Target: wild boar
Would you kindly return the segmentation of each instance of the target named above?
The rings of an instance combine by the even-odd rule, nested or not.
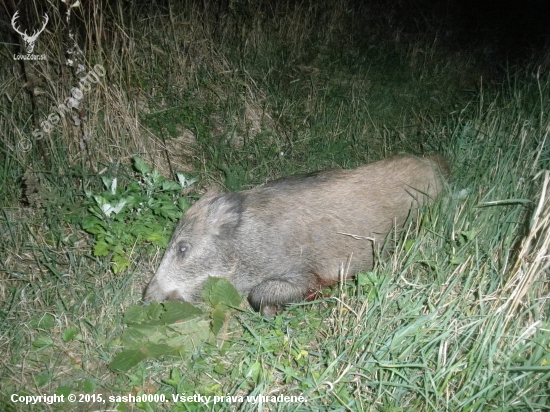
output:
[[[299,301],[315,293],[322,286],[335,284],[339,279],[340,268],[345,264],[348,276],[372,269],[375,245],[382,244],[391,230],[404,224],[411,211],[430,202],[440,193],[449,174],[449,168],[445,159],[439,156],[426,157],[396,156],[351,170],[332,170],[282,178],[250,190],[234,193],[208,192],[185,213],[174,232],[158,269],[147,288],[144,299],[157,301],[170,300],[199,301],[203,284],[209,276],[227,278],[240,293],[247,294],[251,306],[265,316],[271,316],[283,309],[286,304]]]

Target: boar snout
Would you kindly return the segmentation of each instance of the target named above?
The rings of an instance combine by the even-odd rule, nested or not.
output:
[[[155,301],[159,302],[164,301],[183,301],[183,298],[177,289],[167,290],[163,289],[161,283],[154,279],[147,288],[144,295],[144,300],[148,302]]]

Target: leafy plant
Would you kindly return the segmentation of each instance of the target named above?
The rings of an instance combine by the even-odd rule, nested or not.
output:
[[[130,264],[129,256],[137,244],[148,243],[163,248],[167,246],[174,222],[188,209],[190,205],[186,197],[180,197],[181,191],[194,183],[196,179],[188,179],[181,173],[177,174],[178,182],[168,180],[138,157],[134,157],[135,180],[124,187],[118,186],[118,178],[101,177],[106,189],[102,194],[86,193],[87,197],[85,204],[90,214],[82,220],[81,225],[83,229],[94,236],[95,243],[93,252],[95,256],[107,256],[111,253],[112,269],[114,273],[119,273],[125,270]]]
[[[127,371],[146,359],[162,357],[168,358],[181,356],[187,351],[195,349],[203,343],[214,339],[226,320],[226,314],[233,307],[241,305],[241,298],[237,291],[227,280],[218,278],[209,278],[205,285],[203,295],[206,302],[214,308],[213,312],[208,313],[186,302],[153,303],[145,307],[136,305],[129,308],[124,315],[124,322],[127,326],[120,338],[120,343],[125,349],[116,355],[109,365],[110,369],[114,371]]]

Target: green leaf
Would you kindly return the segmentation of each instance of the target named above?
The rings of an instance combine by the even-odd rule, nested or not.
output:
[[[127,269],[130,265],[130,261],[126,256],[120,255],[115,255],[113,258],[113,264],[114,262],[113,268],[113,272],[116,274],[120,273]]]
[[[369,284],[369,275],[365,273],[360,273],[356,276],[357,284],[360,286],[364,286],[368,284]]]
[[[228,281],[226,279],[209,277],[205,283],[203,290],[203,299],[213,307],[215,307],[220,304],[230,307],[237,307],[241,304],[242,300],[239,294],[233,285]]]
[[[124,324],[130,324],[135,323],[142,322],[147,319],[147,310],[143,306],[137,305],[130,306],[124,313],[123,320]]]
[[[145,353],[150,357],[171,356],[176,354],[178,352],[173,348],[164,344],[156,344],[150,343],[144,347]]]
[[[170,181],[171,180],[166,180],[162,182],[162,186],[161,186],[163,191],[174,191],[178,192],[180,191],[182,187],[181,186],[178,182]]]
[[[164,311],[164,304],[153,302],[146,308],[146,312],[149,319],[153,321],[157,321],[159,320],[161,315]]]
[[[98,240],[95,245],[94,248],[94,256],[107,256],[112,248],[104,241],[106,240]]]
[[[160,243],[164,243],[164,240],[169,237],[165,234],[160,232],[153,232],[148,235],[145,238],[147,241],[155,244]]]
[[[210,329],[210,322],[206,320],[197,321],[197,319],[192,319],[171,325],[170,328],[176,333],[173,333],[171,338],[166,341],[166,344],[174,348],[189,350],[191,350],[199,346],[210,338],[211,334]]]
[[[142,175],[144,175],[148,174],[151,170],[150,166],[142,159],[137,156],[133,156],[134,166],[138,172],[139,171]]]
[[[148,334],[147,339],[150,343],[159,344],[165,344],[167,340],[173,334],[173,330],[166,326],[158,326],[153,329],[151,327],[147,327],[147,332]]]
[[[155,330],[154,326],[149,326],[142,328],[134,325],[130,326],[124,330],[120,338],[121,344],[125,346],[131,348],[136,347],[136,344],[145,342],[152,334]]]
[[[131,232],[132,235],[136,238],[145,238],[145,236],[148,236],[149,232],[148,228],[145,225],[137,223],[136,225],[132,227]]]
[[[101,220],[94,216],[87,216],[82,220],[81,225],[82,229],[89,233],[94,235],[101,234],[106,234],[106,227],[105,223],[101,221]]]
[[[114,195],[116,194],[117,185],[117,181],[118,179],[116,177],[112,179],[106,176],[102,176],[102,180],[107,190],[110,191],[111,194]]]
[[[178,206],[182,212],[186,212],[189,208],[191,206],[188,200],[184,197],[180,197],[178,200]]]
[[[69,394],[73,393],[73,389],[69,386],[68,386],[62,385],[64,386],[59,386],[55,392],[55,394],[59,396],[62,395],[68,396]]]
[[[253,379],[251,380],[255,383],[259,383],[262,368],[260,362],[254,362],[250,367],[245,377],[248,378]]]
[[[151,179],[154,187],[156,188],[159,187],[162,182],[166,181],[166,180],[160,173],[157,169],[154,169],[150,174]]]
[[[217,335],[226,320],[225,311],[220,308],[217,308],[212,311],[211,315],[212,321],[212,331],[214,335]]]
[[[204,312],[200,309],[187,302],[166,302],[162,304],[165,310],[165,312],[161,315],[160,320],[161,324],[171,324],[179,322],[185,320],[189,319],[194,318],[203,313]]]
[[[96,202],[97,205],[101,208],[101,207],[109,202],[104,196],[100,195],[94,195],[92,196]]]
[[[85,393],[93,393],[96,388],[97,385],[96,384],[93,380],[89,379],[85,379],[83,383],[83,388]]]
[[[460,234],[468,241],[470,241],[474,239],[476,235],[476,230],[472,229],[473,230],[465,231],[461,231]]]
[[[128,350],[124,350],[116,355],[113,359],[108,366],[111,371],[120,371],[125,372],[129,370],[147,358],[148,356],[147,352],[143,349],[130,349]]]
[[[227,372],[227,370],[224,364],[221,363],[217,363],[214,368],[214,371],[219,374],[221,375],[225,375]]]
[[[183,173],[179,172],[177,173],[176,173],[179,183],[181,186],[181,187],[185,189],[193,184],[198,180],[194,178],[187,179],[185,175]]]
[[[170,374],[170,378],[163,381],[165,382],[165,383],[174,387],[177,388],[182,379],[181,372],[178,368],[173,368]]]
[[[101,207],[102,212],[109,218],[110,218],[112,214],[117,215],[119,214],[126,204],[126,200],[120,200],[117,202],[113,202],[102,204]]]
[[[63,331],[62,336],[62,341],[66,343],[73,340],[76,336],[78,332],[78,330],[75,326],[71,326],[69,327]]]
[[[181,217],[181,211],[179,208],[172,204],[166,204],[156,210],[156,214],[171,220],[175,220]]]
[[[52,376],[50,373],[44,372],[44,373],[37,375],[35,378],[36,385],[40,387],[41,386],[45,385],[51,381],[52,380]]]
[[[43,348],[48,347],[53,345],[54,343],[52,338],[48,336],[40,336],[33,342],[33,346],[37,348]]]
[[[39,319],[37,324],[36,327],[42,329],[51,329],[56,325],[56,321],[54,316],[50,314],[45,314]]]

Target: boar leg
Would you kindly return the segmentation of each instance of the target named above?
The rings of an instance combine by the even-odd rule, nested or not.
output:
[[[260,312],[263,316],[271,317],[283,310],[286,304],[301,301],[315,289],[318,283],[314,275],[287,274],[276,278],[270,278],[265,280],[253,288],[249,292],[248,300],[253,309]]]

